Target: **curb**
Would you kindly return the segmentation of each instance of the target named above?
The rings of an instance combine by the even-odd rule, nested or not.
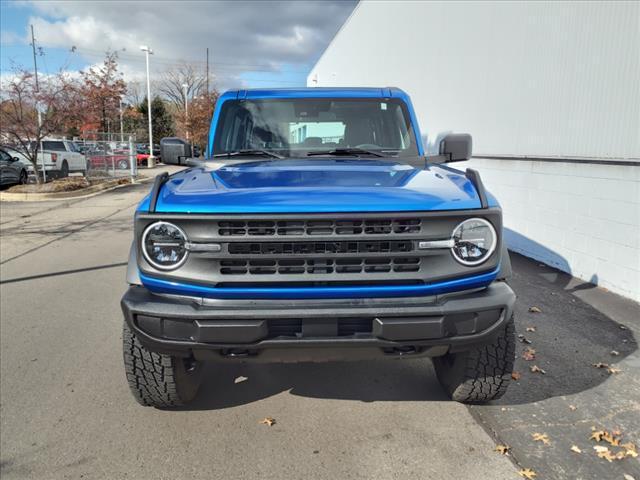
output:
[[[137,179],[132,183],[118,184],[114,184],[110,182],[106,182],[83,189],[69,192],[33,193],[22,193],[0,192],[0,201],[13,202],[27,202],[50,201],[88,198],[120,188],[133,185],[147,183],[154,179],[152,177],[145,177]]]

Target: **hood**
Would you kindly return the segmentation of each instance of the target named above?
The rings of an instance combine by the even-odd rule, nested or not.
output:
[[[391,160],[335,159],[269,160],[192,168],[171,176],[160,192],[156,206],[157,213],[308,213],[414,211],[475,209],[481,207],[478,195],[473,185],[462,172],[443,165],[432,165],[421,168],[402,163],[396,159]],[[148,210],[148,196],[139,207],[140,211]]]

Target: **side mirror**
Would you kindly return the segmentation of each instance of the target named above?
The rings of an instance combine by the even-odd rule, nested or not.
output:
[[[11,160],[12,162],[16,162],[20,160],[19,157],[12,157]]]
[[[469,160],[472,155],[472,137],[468,134],[458,134],[450,133],[443,138],[440,142],[439,151],[439,155],[444,157],[444,163],[451,162]]]

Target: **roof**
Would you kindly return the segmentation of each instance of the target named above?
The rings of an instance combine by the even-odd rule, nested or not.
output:
[[[377,88],[355,87],[302,87],[300,88],[284,88],[266,89],[262,88],[256,89],[234,90],[227,91],[221,96],[225,99],[274,98],[328,98],[332,97],[353,98],[407,98],[406,92],[394,87]]]

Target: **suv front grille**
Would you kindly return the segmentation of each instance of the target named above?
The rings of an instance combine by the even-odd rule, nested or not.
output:
[[[419,272],[421,259],[417,257],[374,257],[372,258],[292,258],[272,259],[220,260],[220,274],[225,275],[270,275],[279,274],[283,275],[310,274],[314,275],[333,274],[352,274],[397,273]]]
[[[414,246],[412,241],[332,241],[330,242],[263,242],[241,243],[230,243],[228,248],[229,254],[236,255],[297,255],[320,254],[346,254],[369,253],[404,253],[414,251]]]
[[[374,219],[333,220],[234,220],[218,222],[218,235],[223,236],[320,236],[345,235],[373,235],[416,234],[421,232],[421,220],[417,218],[376,218]]]

